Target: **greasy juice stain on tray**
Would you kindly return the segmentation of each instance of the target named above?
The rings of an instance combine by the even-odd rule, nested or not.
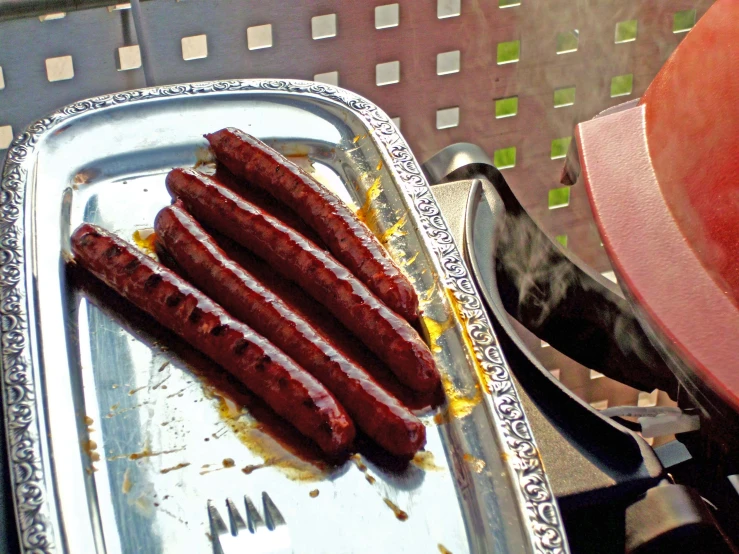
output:
[[[121,492],[126,495],[131,491],[133,484],[130,478],[130,468],[127,467],[124,473],[123,480],[121,488]]]
[[[182,469],[189,466],[191,464],[187,462],[183,462],[171,467],[162,469],[159,473],[165,474]]]
[[[221,418],[241,442],[254,454],[262,458],[263,463],[245,467],[241,471],[247,475],[258,469],[266,467],[273,467],[279,469],[292,480],[311,482],[323,479],[326,474],[325,469],[321,464],[305,461],[285,448],[266,431],[263,424],[251,418],[236,405],[232,400],[225,398],[211,389],[210,394],[218,401],[218,410]]]
[[[473,341],[465,325],[467,319],[462,310],[459,302],[452,291],[449,289],[445,289],[445,293],[448,299],[450,305],[458,320],[462,322],[461,329],[461,335],[470,356],[471,360],[474,365],[479,378],[486,391],[490,393],[493,389],[492,380],[482,366],[476,355]]]
[[[414,263],[418,257],[419,253],[420,252],[416,252],[411,258],[405,259],[400,260],[399,264],[398,265],[402,268],[408,267]]]
[[[382,193],[381,178],[379,176],[374,179],[373,183],[367,190],[365,194],[365,200],[362,206],[356,212],[357,217],[366,224],[384,246],[387,246],[391,238],[395,236],[405,236],[407,233],[401,230],[407,222],[407,215],[401,216],[397,222],[385,231],[379,231],[379,221],[380,213],[376,201]],[[381,161],[377,169],[381,169]]]
[[[438,353],[442,352],[442,348],[438,342],[441,337],[446,331],[454,326],[455,322],[452,315],[448,315],[444,321],[438,321],[428,316],[422,315],[421,318],[421,322],[428,336],[428,342],[433,352]]]
[[[356,214],[359,219],[364,222],[373,233],[377,234],[377,223],[379,215],[375,202],[382,192],[381,182],[381,178],[377,177],[365,193],[365,200],[362,206],[357,210]]]
[[[100,460],[100,456],[97,450],[97,443],[92,440],[84,440],[81,444],[83,450],[90,458],[93,463]]]
[[[270,467],[269,464],[263,463],[261,464],[253,464],[245,466],[241,471],[245,474],[248,475],[259,469],[267,467]]]
[[[442,375],[442,383],[447,400],[447,404],[446,411],[450,417],[461,418],[468,416],[473,410],[482,400],[482,396],[479,385],[474,385],[474,391],[464,391],[457,389],[447,376]]]
[[[365,478],[369,484],[374,485],[377,479],[369,473],[369,470],[365,463],[363,462],[360,454],[353,454],[350,458],[351,460],[362,473],[364,474]]]
[[[486,467],[486,463],[482,460],[473,456],[466,452],[463,456],[463,460],[468,463],[469,463],[472,468],[476,473],[481,474]]]
[[[440,281],[438,275],[434,275],[433,282],[426,291],[419,295],[419,304],[422,310],[428,305],[430,305],[435,294],[440,287]],[[420,273],[424,274],[427,270],[426,268]]]
[[[135,230],[132,236],[133,241],[138,248],[148,256],[154,256],[155,254],[156,235],[153,229],[149,228],[150,229],[139,229]]]
[[[361,472],[365,473],[369,470],[362,460],[361,456],[358,454],[352,454],[351,459],[357,467]]]
[[[162,451],[152,451],[147,444],[141,451],[129,454],[120,454],[108,456],[106,459],[109,461],[113,461],[126,458],[132,461],[165,455],[180,452],[184,450],[185,447]]]
[[[434,456],[432,452],[428,451],[422,451],[416,453],[411,461],[412,464],[421,469],[425,471],[443,471],[444,468],[435,464]]]
[[[395,236],[403,236],[407,234],[404,230],[403,232],[402,229],[405,225],[407,221],[407,216],[403,215],[397,222],[385,231],[378,236],[378,238],[383,245],[387,245],[390,239]]]
[[[397,506],[396,504],[387,498],[383,498],[385,503],[394,513],[396,518],[401,521],[406,521],[408,518],[408,514]]]

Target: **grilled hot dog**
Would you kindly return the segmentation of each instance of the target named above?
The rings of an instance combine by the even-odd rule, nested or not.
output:
[[[265,401],[272,409],[291,423],[302,433],[316,442],[323,451],[330,455],[337,455],[347,450],[356,434],[353,423],[345,411],[323,385],[272,344],[247,326],[231,317],[217,304],[169,270],[117,237],[93,225],[83,224],[72,234],[71,243],[75,261],[120,294],[225,368]]]
[[[262,188],[293,210],[318,234],[334,256],[353,273],[389,307],[412,323],[418,318],[418,298],[410,282],[389,257],[377,239],[362,221],[340,199],[297,166],[276,151],[254,137],[234,128],[227,128],[206,136],[218,160],[236,175]]]

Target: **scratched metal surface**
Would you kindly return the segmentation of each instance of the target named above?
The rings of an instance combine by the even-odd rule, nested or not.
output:
[[[8,199],[2,238],[4,390],[14,488],[23,550],[75,552],[209,552],[206,500],[269,493],[286,518],[296,553],[434,552],[444,547],[451,552],[567,552],[564,530],[530,428],[474,288],[417,163],[388,117],[372,104],[347,91],[313,83],[284,81],[233,81],[154,88],[74,104],[37,123],[10,147],[2,187]],[[357,207],[365,205],[369,188],[379,180],[382,193],[370,203],[381,234],[406,218],[387,246],[423,294],[425,321],[449,399],[443,407],[420,413],[429,431],[424,457],[404,467],[390,467],[369,450],[335,467],[303,461],[261,429],[251,412],[225,400],[198,377],[204,361],[134,312],[122,313],[114,295],[69,273],[63,261],[70,233],[81,221],[93,221],[130,241],[135,231],[150,228],[157,211],[169,201],[162,179],[171,166],[194,164],[203,133],[231,124],[267,140],[287,154],[306,156],[316,177]],[[407,513],[406,521],[396,517],[392,505]],[[9,209],[25,205],[25,217]],[[22,249],[8,237],[22,237]]]

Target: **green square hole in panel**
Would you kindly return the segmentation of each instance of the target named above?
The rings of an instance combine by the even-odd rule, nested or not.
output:
[[[554,92],[554,107],[556,108],[574,105],[575,101],[575,95],[576,91],[575,87],[569,87],[565,88],[557,89]]]
[[[494,152],[494,164],[497,169],[504,169],[511,168],[515,167],[516,163],[516,147],[508,147],[510,148],[499,149]]]
[[[515,116],[518,110],[518,96],[495,100],[495,118],[503,118]]]
[[[569,205],[570,197],[570,187],[564,186],[553,189],[550,189],[548,195],[548,205],[549,209],[555,209],[565,207]]]
[[[560,235],[556,235],[555,240],[561,244],[565,249],[568,245],[568,238],[567,234],[564,234]]]
[[[497,44],[497,63],[498,65],[518,62],[520,54],[520,40],[503,42]]]
[[[553,139],[551,143],[551,147],[550,156],[552,160],[564,158],[566,157],[572,137],[564,137]]]
[[[575,30],[557,34],[557,54],[563,54],[577,51],[579,46],[579,32],[576,28]]]
[[[621,43],[635,41],[637,37],[637,28],[638,24],[637,20],[628,20],[617,23],[615,29],[615,43]]]
[[[695,24],[696,20],[696,12],[695,8],[690,10],[681,11],[674,13],[673,24],[673,33],[681,33],[689,31]]]
[[[499,6],[500,8],[504,8],[513,7],[521,5],[521,0],[499,0]]]
[[[615,97],[629,95],[632,93],[633,87],[633,74],[614,76],[611,81],[610,94],[611,97]]]

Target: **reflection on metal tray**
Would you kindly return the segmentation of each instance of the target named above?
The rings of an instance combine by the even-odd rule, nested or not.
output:
[[[144,89],[72,104],[31,126],[9,149],[3,181],[1,294],[5,414],[15,498],[24,552],[210,552],[205,502],[267,491],[284,514],[297,553],[369,552],[567,552],[563,528],[531,431],[477,293],[415,158],[387,116],[371,103],[342,89],[298,81],[227,81]],[[344,199],[372,215],[368,218],[422,295],[426,333],[443,376],[448,399],[444,407],[420,413],[429,430],[426,451],[405,467],[390,467],[368,450],[336,467],[302,460],[270,435],[240,406],[226,400],[196,376],[200,358],[136,314],[118,315],[116,300],[104,289],[75,284],[64,263],[70,233],[82,220],[96,223],[131,241],[135,231],[151,227],[156,212],[169,201],[162,177],[173,166],[194,164],[205,133],[226,126],[236,126],[270,142],[287,155],[301,156],[309,170]]]

